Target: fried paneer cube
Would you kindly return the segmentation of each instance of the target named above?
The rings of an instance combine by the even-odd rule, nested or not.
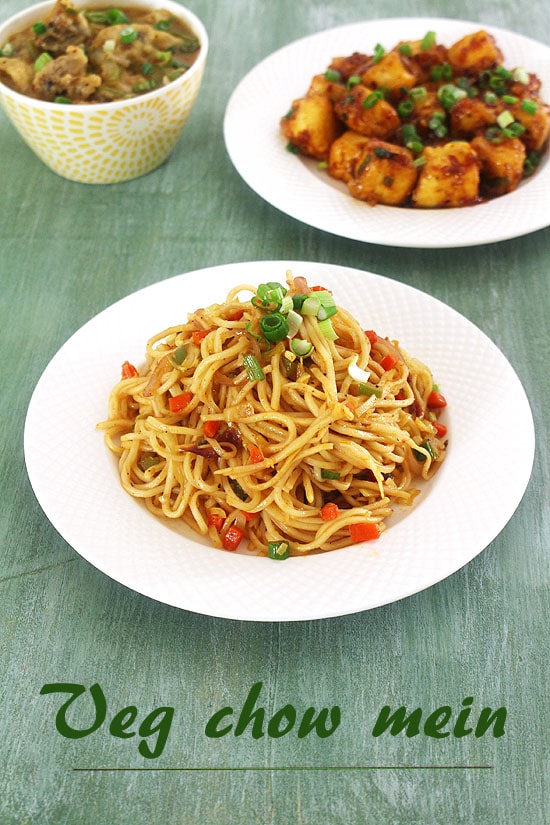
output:
[[[424,148],[425,165],[421,166],[417,184],[412,195],[413,205],[423,208],[436,208],[457,207],[474,204],[479,198],[480,163],[477,155],[468,142],[462,141],[451,141],[444,145]]]
[[[503,60],[503,56],[496,44],[495,38],[483,29],[472,34],[467,35],[452,45],[448,50],[448,60],[456,74],[477,74],[501,64]]]
[[[485,129],[497,122],[497,118],[504,105],[498,100],[494,103],[487,103],[481,98],[473,98],[465,97],[454,104],[449,111],[450,127],[450,133],[454,139],[470,138],[480,131]]]
[[[378,62],[373,62],[361,76],[362,85],[375,89],[382,88],[389,90],[391,100],[400,97],[403,89],[409,89],[415,86],[417,82],[417,76],[396,51],[386,53]]]
[[[400,120],[394,107],[385,99],[380,91],[371,89],[361,84],[357,84],[343,97],[335,103],[334,107],[336,114],[347,127],[368,137],[376,137],[382,139],[389,139],[400,126]]]
[[[360,157],[366,144],[369,139],[365,136],[351,130],[348,130],[333,142],[330,150],[328,162],[328,174],[333,178],[347,182],[352,178],[357,161]]]
[[[528,150],[540,151],[544,146],[548,140],[550,133],[550,107],[540,101],[532,101],[537,109],[533,112],[526,111],[521,102],[519,101],[510,107],[511,113],[516,121],[520,123],[525,130],[520,137]]]
[[[509,138],[500,143],[491,142],[483,136],[477,136],[470,142],[480,161],[482,186],[488,195],[495,196],[510,192],[517,188],[522,179],[524,163],[526,155],[525,145],[517,138]]]
[[[398,43],[394,50],[402,54],[405,53],[407,65],[411,68],[417,78],[417,83],[424,83],[430,80],[431,71],[434,66],[440,66],[448,63],[447,54],[447,50],[445,46],[434,43],[427,46],[422,39],[413,41],[402,41]]]
[[[406,148],[377,139],[368,139],[365,144],[362,153],[356,163],[353,176],[348,180],[348,187],[352,196],[373,205],[379,203],[387,205],[400,205],[409,197],[415,185],[418,173],[413,161],[413,154]]]
[[[328,87],[324,86],[322,91],[312,91],[305,97],[294,100],[289,113],[282,118],[280,124],[284,137],[303,154],[321,160],[327,160],[331,144],[343,132],[344,126],[335,113],[333,104],[328,94]],[[317,81],[317,88],[320,88],[320,81]]]

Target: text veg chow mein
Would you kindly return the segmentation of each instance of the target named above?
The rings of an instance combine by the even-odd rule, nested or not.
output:
[[[288,272],[286,286],[272,282],[256,286],[237,285],[223,302],[189,314],[187,322],[164,330],[148,340],[146,367],[140,371],[127,361],[122,365],[122,378],[111,393],[108,419],[100,424],[109,447],[118,456],[121,485],[130,495],[142,499],[153,514],[182,521],[220,548],[231,551],[247,546],[250,552],[276,559],[339,548],[378,538],[395,505],[410,505],[418,493],[414,479],[430,479],[446,456],[446,427],[437,420],[446,403],[426,366],[406,354],[395,342],[362,328],[349,312],[337,305],[331,292]]]

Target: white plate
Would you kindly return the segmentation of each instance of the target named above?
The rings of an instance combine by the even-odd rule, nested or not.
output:
[[[482,551],[504,527],[519,503],[530,477],[534,451],[533,422],[524,390],[507,360],[486,336],[461,315],[423,292],[374,274],[330,264],[276,261],[237,263],[184,274],[142,289],[101,312],[71,337],[50,362],[33,393],[26,419],[24,446],[29,480],[45,513],[61,535],[85,559],[118,582],[156,600],[191,611],[225,618],[267,621],[289,621],[330,617],[362,611],[398,600],[430,586],[453,573]],[[324,554],[278,561],[215,550],[190,531],[177,530],[171,521],[156,518],[120,488],[115,458],[109,453],[95,424],[106,417],[109,391],[118,380],[123,360],[143,364],[146,339],[164,328],[186,319],[188,311],[224,299],[230,288],[241,283],[284,281],[287,268],[330,287],[341,305],[351,307],[363,325],[398,340],[405,350],[429,365],[449,404],[444,416],[449,428],[450,444],[448,458],[405,516],[396,520],[379,540]],[[513,473],[506,445],[514,444]]]
[[[345,184],[333,180],[311,160],[288,153],[279,126],[280,119],[288,110],[293,100],[304,95],[314,74],[322,73],[333,58],[359,51],[372,52],[377,42],[390,49],[401,39],[420,39],[429,30],[436,32],[438,42],[449,46],[466,34],[483,28],[493,34],[504,56],[504,66],[511,68],[519,66],[537,74],[542,81],[543,97],[550,102],[550,48],[523,36],[479,23],[437,18],[371,20],[344,26],[309,36],[283,47],[259,63],[239,84],[229,100],[224,121],[224,133],[227,150],[236,169],[249,186],[267,202],[300,221],[339,236],[382,245],[427,248],[461,247],[500,241],[526,234],[550,225],[550,161],[543,162],[533,177],[522,183],[516,191],[491,201],[470,207],[441,210],[419,210],[379,205],[372,207],[351,197]]]

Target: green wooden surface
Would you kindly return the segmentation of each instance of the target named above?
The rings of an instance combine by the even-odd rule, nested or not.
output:
[[[211,53],[199,102],[170,162],[147,177],[118,186],[90,187],[62,180],[46,169],[22,143],[4,115],[0,115],[0,155],[1,469],[4,485],[0,513],[0,825],[360,825],[542,825],[548,822],[548,546],[548,338],[550,230],[491,246],[453,250],[401,250],[347,241],[304,226],[263,203],[233,170],[223,145],[222,122],[226,102],[239,79],[263,57],[299,36],[368,17],[443,15],[497,25],[548,43],[550,26],[544,1],[487,3],[416,0],[405,9],[398,1],[348,2],[236,0],[230,4],[194,0],[191,7],[204,20],[211,37]],[[493,339],[517,371],[532,403],[538,447],[529,488],[516,513],[497,539],[469,565],[435,587],[397,603],[349,617],[287,625],[224,621],[173,609],[126,590],[87,564],[55,533],[33,496],[24,468],[22,436],[26,408],[37,379],[61,344],[95,313],[138,288],[190,269],[241,260],[283,258],[326,261],[370,270],[429,292],[466,316]],[[289,702],[301,713],[308,707],[341,707],[342,723],[332,737],[239,737],[207,738],[204,725],[215,711],[229,705],[238,710],[257,681],[268,717]],[[429,712],[448,704],[457,715],[464,697],[474,697],[473,718],[484,707],[507,707],[506,733],[501,737],[372,736],[373,723],[384,704]],[[67,740],[54,729],[60,696],[40,696],[44,683],[99,683],[108,701],[108,722],[85,739]],[[106,729],[111,716],[129,704],[139,708],[139,721],[161,704],[176,708],[163,756],[149,761],[138,753],[139,737],[116,739]],[[156,767],[153,771],[85,772],[74,767]],[[25,6],[23,0],[3,0],[2,19]],[[514,444],[508,444],[510,472],[514,473]]]

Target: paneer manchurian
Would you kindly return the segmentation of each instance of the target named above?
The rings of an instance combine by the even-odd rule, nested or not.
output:
[[[540,97],[540,79],[521,68],[505,69],[502,54],[492,35],[483,30],[467,35],[448,48],[438,43],[434,32],[428,32],[422,40],[399,42],[391,52],[377,45],[372,56],[356,52],[346,57],[334,58],[325,73],[314,76],[305,97],[294,100],[288,113],[280,120],[288,150],[317,159],[331,177],[346,183],[352,196],[367,203],[423,208],[463,207],[513,191],[524,178],[533,174],[549,144],[550,108]]]

